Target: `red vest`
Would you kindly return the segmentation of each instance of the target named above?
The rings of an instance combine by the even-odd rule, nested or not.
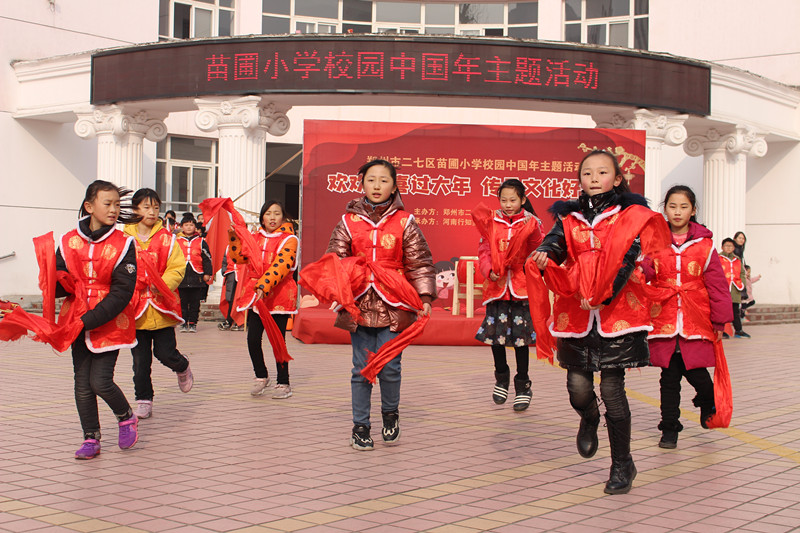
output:
[[[549,328],[554,337],[568,337],[577,338],[586,336],[592,328],[593,322],[598,321],[598,331],[602,337],[615,337],[638,331],[651,331],[649,305],[643,290],[644,276],[637,267],[631,275],[628,281],[611,303],[599,310],[583,310],[580,306],[580,293],[570,297],[564,297],[556,294],[553,306],[553,322]],[[587,265],[592,263],[584,258],[579,261],[579,257],[585,254],[597,254],[608,244],[616,225],[624,226],[625,213],[620,206],[614,206],[597,215],[590,225],[580,213],[570,213],[562,219],[568,254],[566,269],[575,268],[577,264]],[[594,277],[597,272],[581,272],[581,277],[589,276]]]
[[[193,235],[191,240],[187,237],[183,235],[179,236],[177,241],[182,250],[187,261],[187,267],[190,265],[195,272],[202,275],[204,273],[202,257],[202,243],[203,239],[197,234]]]
[[[119,230],[112,230],[99,240],[92,243],[75,228],[61,237],[60,250],[68,271],[83,281],[87,289],[87,303],[90,310],[95,308],[109,293],[112,273],[125,256],[134,239],[126,236]],[[86,347],[93,353],[100,353],[137,346],[134,311],[136,299],[135,295],[127,307],[114,319],[101,326],[86,332]],[[66,308],[62,305],[61,315],[66,314]]]
[[[293,276],[289,273],[264,297],[264,301],[271,314],[297,314],[297,300],[298,288]],[[293,239],[297,242],[297,238],[294,234],[283,232],[267,233],[261,230],[253,235],[260,248],[262,253],[261,259],[265,268],[270,268],[278,253],[286,243]],[[246,274],[249,279],[241,284],[241,290],[237,306],[237,311],[243,311],[252,307],[256,301],[255,284],[265,272],[255,272],[247,265]],[[291,268],[292,273],[297,267],[297,261]]]
[[[136,288],[139,295],[136,307],[135,318],[137,319],[143,315],[150,304],[161,313],[169,315],[183,323],[179,298],[176,304],[170,306],[165,302],[160,292],[152,290],[151,282],[145,268],[139,263],[137,270],[137,284]],[[175,236],[163,227],[152,236],[147,249],[143,249],[138,240],[134,239],[138,259],[143,253],[150,255],[156,264],[161,275],[166,271],[167,265],[175,244]]]
[[[713,241],[709,238],[699,238],[685,243],[679,247],[673,244],[670,248],[664,249],[653,255],[653,265],[656,275],[651,284],[662,293],[654,299],[650,309],[653,329],[648,338],[672,338],[679,334],[684,338],[692,340],[699,339],[714,341],[715,336],[710,319],[710,303],[704,277],[713,249]]]
[[[376,224],[367,216],[351,213],[343,215],[342,219],[351,239],[351,250],[353,256],[361,256],[384,267],[397,270],[400,274],[404,274],[403,251],[403,236],[406,225],[413,215],[403,210],[397,210],[383,216]],[[356,301],[372,287],[383,301],[394,307],[400,307],[414,312],[407,304],[399,301],[393,301],[380,286],[376,284],[372,273],[359,288],[352,290]]]
[[[509,289],[512,299],[519,300],[528,300],[528,295],[526,281],[523,269],[524,263],[527,258],[527,254],[522,254],[515,263],[511,264],[507,273],[504,278],[493,281],[487,278],[483,285],[484,305],[495,300],[504,299]],[[495,226],[495,242],[488,244],[499,251],[500,255],[504,260],[506,251],[513,236],[518,233],[530,219],[534,223],[536,219],[522,217],[511,223],[504,219],[495,216],[490,223]]]
[[[741,261],[738,257],[730,258],[721,254],[719,255],[724,273],[730,287],[732,285],[740,291],[744,289],[741,279]]]

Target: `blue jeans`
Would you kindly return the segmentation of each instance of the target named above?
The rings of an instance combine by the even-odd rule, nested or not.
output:
[[[356,331],[351,333],[351,338],[353,353],[353,366],[351,380],[353,420],[355,425],[364,425],[370,428],[370,416],[372,385],[361,375],[361,371],[367,364],[367,351],[377,352],[383,344],[397,336],[398,333],[390,331],[390,327],[376,328],[358,326]],[[401,353],[386,364],[378,375],[380,386],[382,412],[392,412],[397,411],[399,404],[401,377]]]

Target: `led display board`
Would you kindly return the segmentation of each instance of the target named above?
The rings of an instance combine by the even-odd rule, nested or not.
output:
[[[399,94],[531,99],[590,102],[672,110],[706,116],[710,110],[710,68],[703,64],[645,52],[592,47],[583,45],[530,42],[507,39],[360,36],[297,36],[210,39],[157,44],[104,51],[92,55],[92,104],[212,95],[348,93],[353,94]]]

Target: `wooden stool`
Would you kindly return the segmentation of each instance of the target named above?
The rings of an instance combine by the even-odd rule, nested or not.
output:
[[[465,298],[466,310],[466,316],[470,318],[474,317],[474,299],[476,295],[482,294],[483,277],[477,269],[478,256],[462,256],[456,262],[455,267],[456,275],[454,280],[452,313],[455,317],[460,314],[460,298]]]

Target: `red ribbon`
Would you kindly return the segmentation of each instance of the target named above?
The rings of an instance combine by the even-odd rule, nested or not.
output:
[[[732,416],[733,407],[732,404],[732,389],[730,375],[721,340],[714,341],[715,360],[714,383],[714,394],[716,411],[707,422],[707,428],[725,428],[729,427]]]
[[[66,352],[84,328],[83,323],[80,318],[88,309],[86,288],[82,281],[68,272],[56,270],[53,232],[33,238],[37,260],[40,266],[39,285],[43,295],[43,316],[33,315],[20,308],[15,309],[0,321],[0,340],[7,341],[17,340],[31,332],[33,340],[51,345],[58,352]],[[55,319],[55,290],[57,280],[66,291],[71,293],[64,302],[58,323]]]
[[[163,279],[153,256],[137,244],[137,266],[144,269],[147,275],[148,281],[160,294],[165,305],[169,308],[179,307],[180,305],[178,297],[166,284]]]
[[[539,269],[533,259],[528,259],[525,266],[529,306],[533,327],[536,334],[536,342],[535,346],[537,359],[547,360],[550,364],[554,364],[555,348],[555,343],[549,328],[549,320],[552,313],[548,289]],[[561,268],[552,261],[548,259],[548,269]]]
[[[340,258],[336,254],[328,253],[319,260],[305,267],[300,274],[299,283],[324,303],[337,302],[350,312],[357,323],[361,315],[355,301],[354,292],[365,286],[374,275],[374,282],[389,299],[400,302],[416,311],[424,308],[421,298],[405,277],[396,270],[386,268],[361,256]],[[414,323],[394,338],[383,344],[377,353],[368,352],[368,362],[361,373],[370,383],[374,383],[377,376],[388,362],[395,358],[421,334],[429,320],[430,315],[419,317]]]

